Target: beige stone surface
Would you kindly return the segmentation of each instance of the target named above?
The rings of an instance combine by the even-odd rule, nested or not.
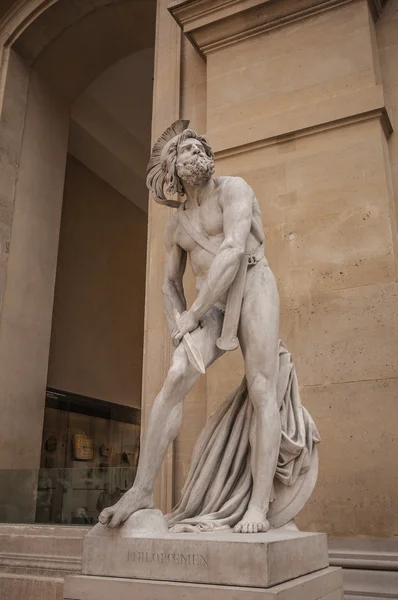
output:
[[[239,600],[321,600],[343,600],[341,569],[327,568],[312,574],[301,577],[289,582],[277,585],[267,589],[251,587],[221,586],[152,581],[86,576],[68,577],[65,582],[64,595],[65,600],[107,600],[111,597],[116,597],[120,600],[130,600],[132,596],[145,600],[196,600]]]
[[[302,389],[303,402],[310,410],[319,427],[322,443],[319,447],[320,462],[319,479],[311,500],[302,512],[297,522],[299,526],[317,530],[321,529],[336,536],[359,536],[364,532],[372,536],[388,536],[398,534],[398,519],[395,508],[398,483],[398,475],[396,467],[396,454],[398,421],[396,407],[398,380],[394,378],[323,385],[307,386]]]
[[[283,29],[276,28],[264,34],[245,38],[240,43],[216,50],[208,55],[208,131],[212,138],[216,150],[227,148],[310,126],[320,119],[326,121],[346,116],[348,106],[358,106],[371,96],[376,80],[370,25],[368,2],[349,3],[301,21],[299,26],[295,23],[287,24]],[[232,131],[230,123],[235,123]]]
[[[80,527],[48,526],[40,525],[0,525],[0,599],[5,600],[61,600],[63,596],[63,580],[65,575],[79,574],[81,570],[82,539],[88,528]]]
[[[56,278],[48,377],[48,386],[139,408],[141,404],[142,364],[144,317],[147,221],[146,214],[69,155],[67,165]]]
[[[290,142],[273,144],[254,150],[220,158],[217,162],[217,174],[235,173],[244,177],[253,188],[261,206],[266,234],[266,250],[268,259],[277,277],[280,294],[287,298],[327,290],[342,289],[370,283],[394,281],[396,277],[396,262],[394,254],[394,242],[390,219],[390,203],[387,187],[390,175],[385,166],[384,137],[379,121],[376,119],[320,132],[316,135],[300,137]]]
[[[36,508],[38,477],[38,469],[15,469],[3,467],[0,471],[0,523],[27,523],[34,522]],[[39,435],[40,429],[38,425],[37,430],[29,430],[30,437],[26,436],[25,445],[32,444],[32,438]],[[4,462],[14,460],[14,456],[11,450],[3,456]]]
[[[0,125],[1,130],[0,143],[1,178],[0,209],[0,308],[3,296],[6,273],[6,268],[10,245],[11,226],[14,204],[17,171],[20,158],[21,146],[29,83],[29,71],[15,52],[11,50],[8,65],[8,75],[0,101],[1,112]]]
[[[383,11],[382,15],[376,24],[376,36],[379,54],[379,58],[381,75],[385,97],[385,101],[394,129],[397,128],[398,120],[398,79],[396,67],[398,56],[398,41],[396,33],[398,21],[398,5],[397,0],[389,0]],[[398,140],[396,135],[392,135],[389,141],[389,156],[391,164],[391,168],[393,188],[393,192],[395,207],[398,203]]]
[[[83,536],[88,532],[88,527],[69,527],[57,525],[0,525],[0,563],[3,568],[15,569],[24,567],[27,575],[30,568],[54,570],[54,576],[59,576],[60,572],[80,572],[80,566]]]
[[[68,116],[67,105],[34,73],[31,78],[12,225],[10,252],[8,260],[6,285],[3,298],[0,332],[0,379],[2,383],[0,401],[3,416],[0,426],[0,467],[27,469],[37,467],[39,463],[53,301],[59,230],[60,224],[68,129]]]
[[[299,353],[301,382],[303,386],[331,383],[392,378],[397,374],[397,363],[395,351],[397,320],[397,299],[398,287],[396,282],[388,284],[357,287],[315,295],[301,306],[299,320],[298,335],[305,335],[308,343]]]
[[[190,120],[190,126],[198,131],[206,131],[207,125],[207,67],[206,63],[184,35],[181,41],[181,87],[182,91],[181,104],[181,116]]]
[[[378,570],[348,569],[343,572],[343,580],[344,596],[346,600],[376,600],[380,598],[395,598],[398,594],[398,576],[396,570],[392,569],[387,571],[383,570]]]
[[[25,599],[34,600],[62,600],[63,596],[63,580],[60,578],[36,575],[21,575],[16,576],[12,574],[0,575],[0,590],[1,598],[5,600]]]
[[[331,565],[341,567],[346,571],[350,571],[360,570],[364,572],[371,570],[375,572],[383,570],[394,570],[398,556],[398,540],[394,537],[367,537],[357,537],[335,538],[328,538],[329,555]],[[398,586],[398,576],[396,573],[395,578]]]
[[[99,529],[92,530],[84,539],[82,573],[86,575],[103,575],[117,577],[126,577],[195,583],[267,587],[328,567],[327,540],[325,534],[313,534],[282,530],[271,530],[265,533],[239,535],[229,531],[225,532],[192,534],[143,534],[128,532],[125,527],[119,534],[117,530],[104,536]]]
[[[164,228],[171,211],[149,201],[148,208],[148,231],[147,254],[148,258],[146,284],[146,295],[144,337],[144,353],[142,398],[143,426],[145,427],[146,417],[153,401],[160,389],[169,365],[172,347],[168,330],[164,317],[161,293],[165,252],[163,236]],[[155,53],[154,106],[152,121],[152,140],[155,141],[168,125],[180,116],[180,79],[181,33],[176,23],[171,19],[167,9],[168,0],[157,0],[157,28]],[[174,500],[173,467],[173,448],[170,447],[161,472],[157,480],[155,498],[157,505],[164,511],[170,510]]]

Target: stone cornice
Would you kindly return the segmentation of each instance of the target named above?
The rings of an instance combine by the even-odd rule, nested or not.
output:
[[[50,570],[59,573],[63,572],[72,573],[76,572],[80,573],[82,561],[81,557],[69,556],[55,556],[52,554],[34,554],[19,552],[15,553],[11,552],[0,552],[0,564],[3,569],[7,567],[28,569],[43,570],[47,571]]]
[[[329,557],[331,565],[348,569],[354,569],[384,571],[393,571],[398,572],[398,541],[394,538],[334,538],[329,538]],[[395,583],[398,585],[398,578]]]
[[[233,44],[239,41],[314,15],[357,0],[175,0],[169,7],[169,11],[200,54],[204,57],[209,53],[220,48]],[[367,0],[374,19],[377,19],[386,0]]]
[[[304,137],[317,134],[322,132],[341,127],[346,127],[358,123],[375,119],[379,120],[383,131],[387,140],[393,132],[393,128],[387,111],[384,106],[360,113],[351,115],[346,117],[320,123],[312,126],[275,136],[223,150],[215,151],[215,157],[218,161],[235,155],[257,150],[265,147],[289,142]],[[334,564],[333,566],[343,566]]]

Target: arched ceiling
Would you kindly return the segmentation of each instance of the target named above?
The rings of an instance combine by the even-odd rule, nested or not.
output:
[[[142,49],[153,47],[155,34],[156,0],[59,0],[33,21],[12,46],[24,60],[42,74],[47,81],[67,99],[71,101],[81,95],[91,82],[113,64],[124,57]]]
[[[71,119],[69,152],[100,177],[143,210],[147,210],[148,193],[145,184],[146,167],[150,150],[154,50],[155,36],[156,0],[58,0],[45,10],[42,9],[54,0],[28,0],[35,4],[37,10],[30,15],[30,23],[12,44],[13,49],[57,91],[71,105]],[[39,14],[36,18],[32,20],[32,14]]]
[[[69,151],[72,155],[141,209],[147,211],[148,194],[145,182],[146,170],[150,152],[152,105],[153,49],[144,49],[131,54],[111,66],[88,86],[81,96],[74,101],[71,108],[71,123],[69,143]]]

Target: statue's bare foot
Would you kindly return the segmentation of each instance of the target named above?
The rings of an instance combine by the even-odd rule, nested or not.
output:
[[[151,508],[153,507],[153,497],[143,495],[141,491],[130,488],[116,504],[110,507],[103,509],[99,516],[99,522],[111,528],[115,528],[125,521],[129,516],[140,509]]]
[[[262,510],[257,507],[249,505],[247,510],[241,521],[240,520],[234,528],[234,533],[253,533],[266,532],[270,527],[270,525],[263,510]]]

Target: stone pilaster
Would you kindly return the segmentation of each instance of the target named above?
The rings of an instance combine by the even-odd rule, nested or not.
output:
[[[300,518],[300,526],[337,535],[392,535],[398,526],[392,511],[398,492],[394,476],[394,441],[398,423],[394,404],[398,388],[397,299],[398,295],[396,222],[387,145],[392,128],[385,106],[374,27],[383,4],[364,0],[237,1],[183,0],[172,4],[169,10],[207,64],[207,133],[216,152],[216,173],[243,176],[253,188],[262,208],[266,238],[266,253],[277,278],[281,297],[281,333],[296,362],[303,399],[320,428],[323,441],[320,448],[320,477],[313,496]],[[207,377],[209,411],[223,399],[243,374],[240,353],[234,353],[212,368]],[[386,506],[392,508],[386,519]]]

